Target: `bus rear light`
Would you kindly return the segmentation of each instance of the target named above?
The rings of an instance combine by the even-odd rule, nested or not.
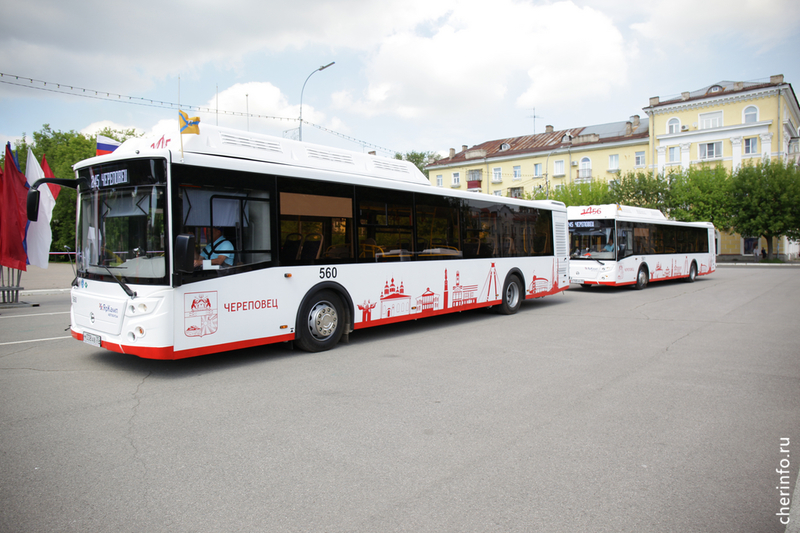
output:
[[[288,327],[288,325],[282,325],[281,324],[280,329],[287,329]]]

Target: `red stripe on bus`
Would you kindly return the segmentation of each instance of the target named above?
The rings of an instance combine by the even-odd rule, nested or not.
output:
[[[101,347],[113,351],[149,359],[166,360],[175,360],[225,351],[229,351],[263,345],[272,344],[294,340],[296,335],[292,333],[278,336],[247,340],[176,351],[173,346],[161,347],[147,347],[117,344],[105,340],[101,341]],[[76,340],[83,341],[83,334],[72,330],[72,335]]]

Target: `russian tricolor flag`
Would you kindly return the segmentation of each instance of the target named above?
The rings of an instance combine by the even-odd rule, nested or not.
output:
[[[121,143],[115,140],[98,134],[96,140],[96,155],[98,156],[112,153],[115,150],[119,147]]]

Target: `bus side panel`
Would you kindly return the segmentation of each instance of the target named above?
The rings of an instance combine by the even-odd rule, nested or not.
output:
[[[200,282],[182,285],[174,290],[174,347],[177,357],[185,357],[289,340],[293,340],[297,305],[303,297],[284,275],[286,269],[272,268],[232,275],[223,275]]]
[[[686,278],[689,274],[689,269],[693,261],[697,264],[697,275],[706,275],[715,271],[714,255],[709,253],[696,253],[694,254],[673,254],[642,256],[633,256],[622,259],[613,266],[613,271],[604,276],[600,273],[593,273],[601,268],[600,264],[594,265],[587,262],[572,262],[575,271],[582,273],[581,282],[591,285],[625,286],[635,284],[639,269],[643,263],[648,268],[650,282]]]
[[[285,341],[294,339],[299,304],[320,282],[331,281],[343,287],[353,301],[353,328],[357,329],[500,304],[505,278],[513,267],[522,271],[525,299],[538,298],[565,290],[569,285],[559,283],[559,266],[555,256],[506,258],[460,261],[420,261],[287,267],[275,267],[181,286],[175,290],[175,358]]]

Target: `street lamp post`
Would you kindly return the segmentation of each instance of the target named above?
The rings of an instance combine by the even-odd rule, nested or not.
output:
[[[323,66],[322,66],[315,70],[311,72],[305,81],[301,90],[300,110],[299,131],[299,140],[302,141],[302,127],[303,121],[302,117],[303,105],[302,106],[304,88],[308,80],[315,73],[323,70],[335,64],[335,61],[328,64]]]

